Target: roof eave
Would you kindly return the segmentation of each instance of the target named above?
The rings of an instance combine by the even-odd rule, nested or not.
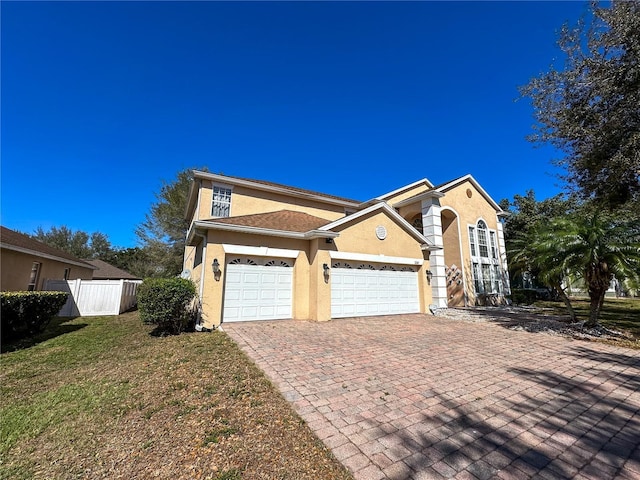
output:
[[[98,268],[90,264],[80,261],[76,261],[68,259],[54,255],[27,248],[4,243],[0,243],[1,248],[27,254],[60,262],[78,266],[94,270],[98,269]]]
[[[335,198],[292,190],[285,187],[281,187],[254,182],[247,180],[239,179],[211,173],[199,171],[194,171],[194,178],[206,179],[231,185],[244,186],[250,188],[282,194],[299,198],[310,199],[324,203],[348,207],[357,207],[361,202],[342,200]]]
[[[339,236],[339,233],[315,229],[305,232],[298,232],[240,225],[236,225],[224,223],[207,221],[195,221],[192,224],[187,235],[187,243],[190,242],[197,229],[208,230],[218,230],[257,235],[273,236],[277,237],[307,240],[317,238],[335,238]]]
[[[415,196],[414,197],[410,197],[394,204],[393,205],[394,208],[400,208],[404,206],[409,205],[427,198],[441,198],[445,196],[445,194],[441,192],[435,190],[431,190]]]

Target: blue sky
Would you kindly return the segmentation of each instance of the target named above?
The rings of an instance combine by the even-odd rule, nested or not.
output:
[[[555,45],[556,33],[565,21],[573,23],[589,9],[585,2],[182,2],[2,2],[1,219],[3,226],[31,233],[37,228],[66,225],[71,229],[106,233],[114,246],[136,246],[135,228],[149,210],[163,181],[172,181],[181,169],[206,166],[212,172],[279,182],[363,201],[425,177],[437,184],[471,173],[496,201],[534,189],[539,200],[561,192],[550,160],[557,152],[526,142],[533,120],[530,102],[518,99],[518,87],[545,70],[561,54]]]

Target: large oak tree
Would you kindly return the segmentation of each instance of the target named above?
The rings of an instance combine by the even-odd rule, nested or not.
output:
[[[640,195],[640,0],[612,2],[608,9],[592,2],[590,21],[580,21],[574,29],[565,24],[560,31],[558,45],[564,54],[564,65],[560,70],[553,66],[520,89],[523,96],[531,98],[537,123],[531,138],[534,142],[549,143],[564,152],[565,156],[555,161],[566,169],[566,178],[584,197],[597,199],[601,205],[614,209],[630,201],[639,202]]]

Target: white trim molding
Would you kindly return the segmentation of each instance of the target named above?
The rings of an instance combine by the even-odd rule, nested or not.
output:
[[[381,263],[420,266],[424,264],[424,259],[405,257],[388,256],[381,254],[376,255],[372,254],[367,254],[352,252],[329,251],[329,255],[331,259],[350,261],[357,261]]]
[[[297,258],[301,252],[300,250],[284,249],[265,247],[261,247],[238,245],[222,244],[224,252],[228,254],[241,255],[283,258]]]
[[[383,210],[403,228],[424,246],[428,248],[435,246],[432,242],[419,232],[408,222],[391,207],[386,203],[381,201],[355,213],[337,220],[324,226],[320,227],[319,231],[329,231],[346,223],[356,220],[377,210]]]
[[[45,259],[53,260],[58,262],[63,263],[74,265],[85,268],[97,271],[98,267],[80,261],[76,261],[53,255],[26,248],[3,243],[0,243],[1,248],[31,255]]]

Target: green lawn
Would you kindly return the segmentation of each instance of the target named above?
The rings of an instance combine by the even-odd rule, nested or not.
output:
[[[72,320],[56,319],[36,340],[13,345],[3,345],[0,365],[0,479],[101,478],[166,478],[177,479],[302,478],[347,479],[351,477],[295,413],[268,380],[223,332],[189,333],[178,336],[156,337],[150,335],[153,328],[140,322],[137,311],[118,316],[77,318]]]
[[[610,298],[606,297],[601,314],[600,323],[607,328],[623,331],[632,335],[637,339],[640,339],[640,298]],[[590,308],[588,298],[572,298],[571,301],[574,308],[579,319],[584,320],[588,319]],[[566,308],[562,302],[536,301],[535,305],[540,307],[553,309],[560,314],[566,314]]]

